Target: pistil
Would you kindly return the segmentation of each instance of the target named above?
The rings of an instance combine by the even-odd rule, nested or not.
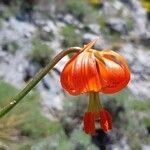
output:
[[[96,92],[92,92],[90,93],[89,94],[89,101],[88,108],[88,112],[92,112],[95,113],[96,117],[97,115],[103,107],[100,100],[99,94]]]

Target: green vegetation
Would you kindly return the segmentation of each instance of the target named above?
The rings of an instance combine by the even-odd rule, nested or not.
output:
[[[33,38],[32,43],[33,44],[32,49],[30,55],[31,58],[36,61],[39,62],[45,61],[45,63],[50,60],[51,56],[52,58],[53,50],[49,48],[49,46],[44,43],[37,38]]]
[[[98,17],[98,23],[102,32],[106,32],[106,28],[107,30],[106,25],[106,20],[102,13],[100,13]]]
[[[132,99],[129,103],[129,105],[130,109],[134,111],[135,113],[141,115],[139,114],[144,114],[142,118],[139,118],[139,121],[143,123],[142,124],[146,127],[150,127],[150,119],[149,118],[150,112],[149,107],[150,109],[150,101],[148,100],[140,100],[134,99],[136,100]]]
[[[78,1],[74,0],[69,1],[71,0],[67,1],[66,8],[66,10],[72,14],[78,19],[81,21],[83,21],[85,23],[90,23],[88,22],[92,23],[96,21],[94,20],[96,20],[98,15],[98,11],[91,6],[87,1],[83,0]]]
[[[88,12],[89,8],[89,5],[83,0],[78,1],[74,0],[70,1],[68,1],[67,7],[66,7],[70,13],[71,13],[76,17],[82,21],[84,16],[88,13],[86,12],[90,13]]]
[[[130,106],[132,110],[133,109],[136,111],[148,111],[150,107],[150,101],[148,100],[133,100],[130,102]]]
[[[127,17],[129,18],[126,18],[127,30],[129,31],[133,30],[134,26],[134,23],[131,17]]]
[[[65,25],[67,26],[62,27],[60,33],[61,31],[62,36],[63,34],[64,39],[62,43],[62,46],[65,47],[72,47],[78,45],[78,46],[81,45],[81,40],[82,42],[81,37],[77,32],[76,34],[76,30],[75,27],[74,27],[70,25]]]
[[[18,11],[18,7],[14,6],[10,7],[5,7],[5,8],[0,14],[0,19],[7,19],[15,15],[16,15],[17,11]]]
[[[9,143],[13,146],[12,149],[17,149],[18,145],[20,148],[18,149],[23,149],[23,146],[25,150],[33,145],[33,143],[42,138],[46,138],[46,137],[54,135],[62,131],[62,127],[60,123],[58,122],[52,122],[45,117],[43,115],[41,112],[41,108],[39,100],[40,100],[40,96],[38,92],[37,91],[33,91],[8,114],[0,121],[0,142],[2,142],[5,144]],[[8,99],[11,95],[12,96],[19,92],[16,88],[9,84],[3,81],[0,81],[0,104],[1,108],[10,102]],[[16,141],[13,141],[13,134],[16,134],[16,137],[22,137]],[[18,142],[18,140],[22,143],[21,146]],[[26,137],[25,140],[23,137]]]
[[[141,149],[141,144],[148,144],[149,138],[147,135],[148,134],[147,127],[149,127],[150,123],[149,117],[150,113],[149,111],[150,103],[148,100],[142,101],[144,100],[134,100],[134,98],[132,95],[132,94],[128,88],[126,88],[118,93],[108,96],[108,94],[105,103],[105,105],[111,112],[113,116],[113,123],[114,125],[120,133],[123,132],[126,137],[127,135],[128,141],[129,139],[129,144],[131,147],[131,149]],[[134,135],[134,139],[133,137]]]
[[[15,41],[7,41],[9,42],[4,42],[3,46],[3,50],[10,52],[10,53],[15,54],[15,53],[19,48],[19,46],[17,42]]]
[[[53,39],[54,35],[52,31],[48,31],[50,32],[43,30],[43,29],[39,27],[38,30],[38,32],[36,34],[36,38],[42,41],[49,41],[49,42]]]

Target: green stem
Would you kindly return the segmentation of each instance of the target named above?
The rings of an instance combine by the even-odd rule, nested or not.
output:
[[[49,64],[38,73],[35,76],[32,80],[31,79],[27,85],[26,85],[24,89],[19,92],[15,97],[11,98],[11,102],[6,106],[0,110],[0,118],[2,117],[6,114],[14,107],[15,107],[15,105],[21,101],[21,99],[25,97],[37,84],[53,67],[65,56],[68,54],[72,53],[76,53],[80,51],[82,49],[78,47],[72,47],[66,50],[61,51]]]

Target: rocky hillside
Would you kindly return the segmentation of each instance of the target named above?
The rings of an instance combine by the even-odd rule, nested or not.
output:
[[[63,92],[59,80],[59,74],[64,64],[70,57],[65,57],[38,85],[30,95],[22,102],[21,106],[16,107],[13,113],[14,118],[12,119],[11,113],[0,122],[0,132],[7,130],[1,128],[1,124],[6,126],[9,121],[14,119],[15,122],[16,113],[20,112],[19,108],[24,110],[19,118],[21,118],[19,122],[10,127],[10,130],[0,134],[0,149],[8,150],[23,149],[25,150],[30,149],[40,150],[53,149],[63,150],[103,149],[120,149],[124,150],[133,149],[139,149],[148,150],[150,147],[149,139],[150,125],[149,115],[150,97],[149,93],[150,89],[150,27],[149,12],[147,8],[143,7],[146,2],[135,0],[111,0],[94,2],[94,0],[82,0],[78,1],[74,0],[60,0],[56,1],[52,0],[34,1],[30,0],[21,2],[16,0],[0,1],[0,93],[2,93],[0,100],[0,107],[6,104],[2,99],[16,94],[19,89],[23,88],[30,79],[58,53],[63,49],[74,46],[82,46],[91,40],[98,36],[100,39],[95,46],[96,49],[111,49],[119,53],[126,58],[131,70],[132,76],[128,88],[118,94],[108,96],[103,94],[104,104],[112,113],[114,117],[114,130],[108,136],[101,131],[97,131],[97,136],[89,137],[82,133],[82,118],[86,105],[86,97],[82,96],[77,98],[72,97]],[[38,125],[48,122],[40,128],[41,132],[37,131],[38,126],[32,122],[37,121]],[[40,109],[32,111],[36,105]],[[35,116],[38,111],[39,117]],[[150,6],[150,1],[146,3]],[[8,138],[3,138],[5,134]],[[29,98],[30,101],[24,102]],[[25,114],[27,109],[29,113]],[[26,119],[28,123],[24,123]],[[10,148],[12,145],[13,149]]]

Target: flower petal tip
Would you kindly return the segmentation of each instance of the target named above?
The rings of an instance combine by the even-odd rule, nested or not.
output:
[[[96,42],[99,38],[98,36],[97,38],[96,38],[88,43],[88,44],[84,46],[82,50],[89,50]]]

